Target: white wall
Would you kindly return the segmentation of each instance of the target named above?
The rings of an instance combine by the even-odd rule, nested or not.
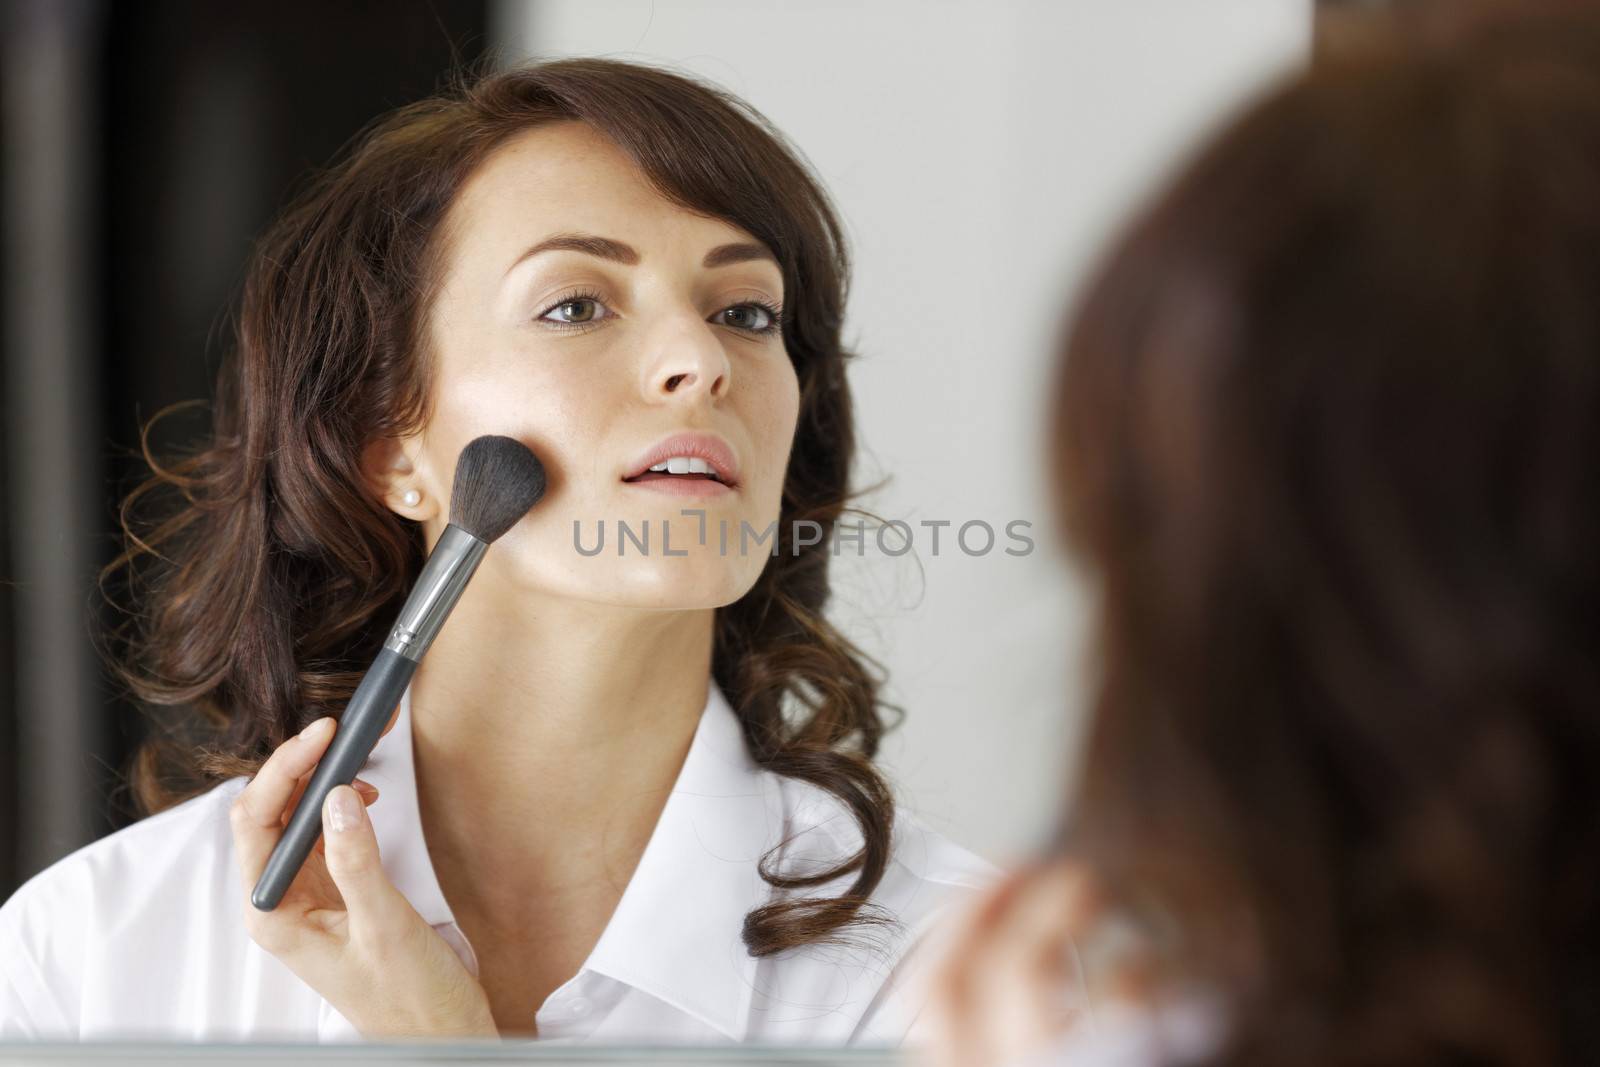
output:
[[[1064,0],[1054,3],[957,0],[784,4],[714,0],[502,1],[493,33],[508,61],[594,53],[666,65],[718,82],[761,110],[803,151],[841,209],[856,258],[846,342],[863,355],[852,374],[864,450],[857,478],[893,481],[866,503],[876,514],[913,525],[917,557],[841,556],[834,618],[890,668],[889,698],[907,709],[906,725],[886,742],[884,765],[900,796],[934,826],[1002,865],[1016,861],[1048,831],[1068,780],[1082,707],[1085,597],[1053,552],[1040,464],[1048,335],[1104,239],[1185,148],[1273,75],[1303,60],[1311,34],[1311,0]],[[950,544],[956,526],[973,518],[988,521],[1002,536],[993,552],[969,558]],[[1012,518],[1031,520],[1037,548],[1025,558],[1005,555],[1004,527]],[[934,556],[923,520],[950,520]]]

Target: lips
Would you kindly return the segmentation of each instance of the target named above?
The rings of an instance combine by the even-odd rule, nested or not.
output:
[[[622,476],[624,482],[648,481],[715,482],[731,489],[739,484],[739,465],[732,448],[719,436],[705,433],[680,433],[665,438],[637,457]],[[669,464],[668,472],[651,472],[650,467]],[[709,467],[709,471],[690,473],[687,467]],[[700,462],[683,463],[684,459]]]

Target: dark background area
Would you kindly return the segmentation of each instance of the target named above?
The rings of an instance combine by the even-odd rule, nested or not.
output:
[[[117,501],[147,472],[137,457],[141,425],[168,403],[209,398],[250,244],[311,169],[327,163],[353,134],[382,112],[431,93],[453,66],[478,60],[487,44],[485,0],[432,0],[411,4],[183,0],[13,1],[5,6],[0,144],[4,144],[5,259],[0,429],[0,714],[0,901],[57,858],[132,821],[131,803],[117,788],[146,721],[116,692],[92,651],[88,630],[99,608],[93,573],[118,552]],[[161,457],[206,429],[206,408],[162,418],[150,442]],[[78,421],[64,427],[35,403],[47,388],[64,381]],[[44,455],[69,457],[39,480],[30,463]],[[62,604],[54,621],[41,620],[40,607]]]

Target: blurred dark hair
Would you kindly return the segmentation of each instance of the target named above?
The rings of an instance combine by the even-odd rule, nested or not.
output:
[[[753,758],[773,772],[813,783],[838,797],[859,825],[864,845],[834,869],[789,877],[760,866],[773,886],[801,890],[859,871],[839,898],[782,898],[747,915],[743,936],[753,956],[834,937],[843,926],[891,921],[865,905],[887,865],[894,799],[872,762],[882,734],[881,669],[827,621],[829,532],[846,505],[855,437],[840,334],[849,276],[846,242],[832,206],[796,151],[754,109],[720,90],[664,69],[583,57],[460,79],[451,89],[378,119],[282,213],[254,250],[238,314],[237,339],[218,379],[211,438],[192,454],[165,466],[143,448],[153,473],[121,506],[128,548],[103,571],[102,582],[127,568],[114,603],[125,613],[102,649],[119,677],[142,702],[183,707],[177,723],[159,724],[131,765],[131,788],[140,814],[157,812],[236,775],[252,775],[275,747],[322,714],[339,714],[378,651],[425,557],[421,527],[387,508],[360,476],[359,455],[369,440],[413,432],[427,422],[431,357],[420,340],[439,273],[439,224],[466,177],[497,147],[520,132],[567,119],[587,123],[619,144],[665,198],[744,229],[777,254],[785,281],[784,341],[800,380],[799,418],[782,496],[778,549],[747,596],[717,612],[712,673],[740,717]],[[165,486],[182,495],[170,513],[137,525],[128,516],[141,497]],[[816,521],[825,534],[815,545],[790,544],[798,520]]]
[[[1600,19],[1589,5],[1466,8],[1460,4],[1341,25],[1341,47],[1254,104],[1196,154],[1115,245],[1064,332],[1053,449],[1064,529],[1097,583],[1099,668],[1084,768],[1059,844],[1103,879],[1108,897],[1166,939],[1174,978],[1221,991],[1234,1015],[1223,1063],[1600,1063]]]

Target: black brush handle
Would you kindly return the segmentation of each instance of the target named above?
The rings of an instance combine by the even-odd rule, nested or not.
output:
[[[382,650],[362,680],[337,723],[335,735],[320,760],[252,892],[251,901],[256,908],[268,912],[278,905],[323,831],[321,815],[326,796],[335,786],[352,782],[374,748],[417,667],[417,662],[386,647]]]

